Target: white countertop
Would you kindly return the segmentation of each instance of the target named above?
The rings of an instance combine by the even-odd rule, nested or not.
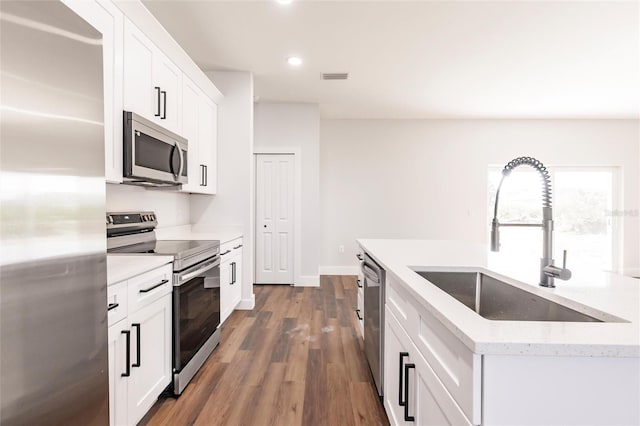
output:
[[[578,274],[568,281],[556,280],[556,288],[552,289],[540,287],[537,282],[538,276],[535,272],[514,271],[492,260],[485,245],[450,241],[422,240],[383,240],[363,239],[358,241],[361,247],[393,276],[403,283],[416,299],[472,350],[481,354],[532,354],[539,355],[640,357],[640,281],[622,275],[604,272],[587,276]],[[466,267],[482,268],[497,274],[519,287],[548,299],[593,316],[600,311],[629,322],[580,323],[574,322],[495,321],[483,318],[411,270],[409,266],[416,267],[456,269],[462,270]]]
[[[119,254],[107,254],[107,281],[109,285],[128,279],[159,267],[166,264],[173,262],[173,257],[169,256],[153,255]]]
[[[189,225],[182,226],[156,229],[156,237],[160,240],[219,240],[221,244],[234,240],[243,236],[241,231],[237,229],[226,229],[206,230],[195,228]]]

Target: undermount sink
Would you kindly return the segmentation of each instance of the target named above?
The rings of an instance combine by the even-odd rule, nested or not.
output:
[[[524,321],[590,322],[605,322],[516,287],[482,272],[422,271],[413,269],[415,272],[484,318],[491,320]]]

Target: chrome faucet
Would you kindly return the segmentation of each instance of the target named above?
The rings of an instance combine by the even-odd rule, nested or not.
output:
[[[499,251],[500,244],[499,227],[541,227],[543,231],[543,254],[540,263],[540,280],[539,285],[545,287],[555,288],[554,278],[558,278],[563,280],[567,280],[571,278],[571,271],[566,268],[566,262],[567,254],[566,250],[564,251],[562,268],[555,266],[553,256],[553,227],[551,193],[551,184],[549,174],[546,168],[541,162],[534,158],[530,157],[519,157],[507,163],[502,172],[502,176],[497,190],[494,209],[491,232],[491,250],[495,252]],[[505,178],[509,176],[513,170],[520,165],[527,165],[533,167],[541,176],[543,182],[542,205],[542,210],[543,214],[542,223],[500,223],[498,220],[498,207],[500,190]]]

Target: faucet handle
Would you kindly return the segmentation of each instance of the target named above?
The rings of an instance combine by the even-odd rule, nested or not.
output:
[[[563,250],[563,264],[562,268],[556,266],[552,264],[543,267],[542,271],[547,277],[558,278],[564,280],[568,280],[572,277],[572,272],[568,269],[566,267],[567,254],[567,250]]]

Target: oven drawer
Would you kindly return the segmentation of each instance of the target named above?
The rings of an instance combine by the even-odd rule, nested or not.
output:
[[[125,318],[126,318],[128,310],[127,302],[128,288],[128,281],[123,281],[121,282],[107,287],[108,321],[108,326],[110,326]]]
[[[163,296],[171,293],[173,288],[172,277],[173,270],[171,263],[167,265],[145,273],[128,280],[128,296],[129,312],[133,312],[159,299]]]

